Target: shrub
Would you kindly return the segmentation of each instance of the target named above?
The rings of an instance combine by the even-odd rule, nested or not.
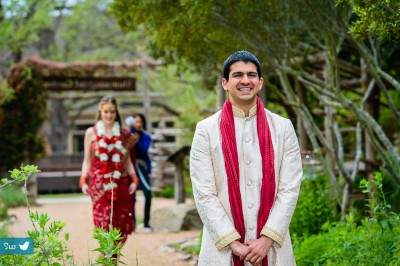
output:
[[[3,202],[6,207],[8,208],[12,208],[20,206],[24,206],[26,204],[26,200],[24,191],[18,186],[17,185],[13,185],[11,186],[7,186],[0,190],[0,202]]]
[[[305,238],[302,243],[298,244],[295,250],[296,261],[298,265],[399,265],[400,261],[400,217],[398,214],[389,212],[382,186],[382,178],[380,173],[376,173],[372,181],[363,180],[360,185],[364,193],[368,193],[369,197],[366,204],[370,211],[369,216],[364,218],[359,225],[351,212],[347,217],[345,222],[339,222],[335,224],[326,224],[324,227],[325,232]]]
[[[27,232],[28,236],[32,238],[34,242],[34,253],[27,255],[3,255],[1,262],[5,265],[74,265],[73,260],[66,247],[66,242],[68,239],[68,234],[65,235],[65,239],[60,239],[60,234],[66,223],[55,221],[48,225],[50,218],[47,214],[40,214],[31,212],[26,194],[24,194],[26,203],[28,204],[28,211],[34,230]],[[3,182],[1,194],[5,194],[3,186],[4,187],[12,188],[10,186],[25,180],[25,189],[26,187],[26,181],[31,174],[38,173],[39,171],[36,166],[31,166],[29,165],[21,167],[21,170],[15,169],[11,172],[11,179],[3,178],[1,181]]]
[[[313,179],[308,178],[303,180],[301,186],[298,202],[290,225],[290,231],[293,236],[294,243],[301,240],[301,238],[321,232],[323,224],[335,221],[339,219],[335,214],[335,206],[330,186],[328,184],[328,177],[324,176],[320,176]]]
[[[52,265],[56,266],[65,265],[76,265],[73,260],[73,256],[69,252],[66,244],[69,238],[68,232],[62,239],[60,234],[66,223],[59,221],[54,221],[48,225],[50,218],[47,214],[40,214],[31,212],[28,199],[25,192],[25,201],[27,205],[29,214],[34,230],[27,232],[28,236],[32,238],[34,242],[34,253],[27,255],[5,255],[1,256],[0,265]],[[100,247],[95,250],[101,252],[95,263],[103,265],[116,265],[117,262],[122,263],[116,256],[121,257],[121,238],[120,233],[117,229],[112,228],[107,232],[98,228],[94,228],[94,237],[99,243]],[[25,182],[25,191],[29,175],[40,172],[36,166],[27,165],[21,167],[21,170],[15,169],[11,171],[11,178],[2,178],[0,188],[4,189],[5,186],[9,186],[14,183]],[[0,237],[4,231],[4,228],[1,229]]]
[[[0,148],[0,172],[10,169],[24,161],[33,161],[34,159],[41,158],[44,154],[44,137],[39,134],[40,129],[47,116],[47,91],[42,85],[41,75],[38,74],[33,64],[24,62],[15,65],[10,68],[8,75],[8,89],[12,95],[7,101],[0,101]]]
[[[164,188],[163,189],[161,193],[162,197],[167,198],[173,198],[174,196],[174,188],[172,186],[168,186]]]

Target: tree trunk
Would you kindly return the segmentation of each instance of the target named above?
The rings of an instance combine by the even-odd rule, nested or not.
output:
[[[372,143],[370,138],[368,134],[366,134],[365,139],[365,147],[366,171],[368,176],[377,170],[376,168],[377,162],[376,158],[377,156],[377,152]],[[379,118],[379,106],[380,102],[379,99],[380,95],[380,91],[378,87],[376,85],[373,89],[372,93],[370,95],[367,99],[364,105],[364,110],[372,116],[376,122]]]
[[[216,88],[217,92],[216,107],[216,111],[221,110],[224,102],[225,102],[225,92],[222,86],[221,79],[222,79],[221,75],[217,75]]]
[[[68,127],[66,113],[67,113],[65,109],[63,100],[57,99],[50,99],[49,102],[51,114],[50,115],[50,133],[49,140],[53,154],[56,155],[62,155],[66,154],[67,149]]]
[[[180,203],[185,203],[185,192],[184,188],[185,188],[183,172],[183,158],[181,159],[176,161],[175,166],[176,166],[175,177],[175,199],[178,205]]]
[[[308,145],[309,143],[306,130],[305,129],[302,116],[301,115],[297,115],[297,130],[300,148],[301,151],[308,150]],[[305,99],[305,90],[303,86],[301,84],[299,87],[299,98],[303,105],[306,106]]]

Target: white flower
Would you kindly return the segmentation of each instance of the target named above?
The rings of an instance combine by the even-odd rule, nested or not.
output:
[[[105,153],[101,153],[99,156],[100,160],[103,161],[107,161],[108,159],[108,155]]]
[[[112,162],[120,162],[120,156],[117,152],[116,154],[113,154],[112,157]]]
[[[96,123],[96,127],[98,135],[101,136],[105,136],[105,129],[104,122],[102,120],[98,120]]]
[[[102,137],[105,136],[105,126],[103,121],[102,120],[98,120],[96,123],[97,134]],[[120,136],[120,126],[118,122],[114,122],[114,123],[111,130],[112,131],[112,135],[117,137]]]
[[[113,188],[117,187],[117,184],[113,182],[108,183],[110,184],[103,184],[104,190],[107,191],[112,189]]]
[[[114,122],[112,129],[112,131],[113,135],[118,137],[119,135],[120,137],[120,126],[118,122]]]
[[[121,140],[117,140],[115,143],[115,148],[118,150],[122,150],[123,149],[122,142]]]
[[[113,172],[113,178],[118,179],[121,177],[121,172],[120,172],[116,170]]]
[[[110,151],[114,149],[114,145],[113,144],[109,144],[107,148],[109,152]]]
[[[98,145],[103,148],[107,148],[107,143],[103,140],[105,139],[101,139],[98,141]]]

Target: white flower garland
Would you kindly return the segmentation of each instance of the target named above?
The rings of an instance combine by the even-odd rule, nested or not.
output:
[[[120,138],[120,126],[118,122],[114,122],[111,130],[113,135],[108,139],[112,140],[115,137],[119,138],[119,140],[117,140],[113,143],[107,143],[104,138],[106,138],[104,121],[100,120],[96,122],[98,144],[101,148],[105,149],[111,156],[111,161],[114,163],[119,163],[121,160],[121,154],[125,154],[126,150],[123,146]],[[109,155],[105,152],[101,153],[96,149],[96,155],[104,164],[110,160]],[[115,170],[112,172],[104,174],[104,178],[108,178],[112,177],[114,179],[119,179],[122,174],[119,170]],[[103,185],[106,192],[118,186],[115,182],[111,182]],[[114,149],[120,152],[120,153],[111,153]]]

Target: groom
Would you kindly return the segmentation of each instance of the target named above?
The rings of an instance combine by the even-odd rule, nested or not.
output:
[[[260,63],[254,55],[247,51],[237,51],[228,57],[224,63],[222,85],[229,96],[221,110],[197,124],[190,155],[190,172],[196,205],[204,225],[201,249],[199,259],[199,265],[263,265],[295,265],[294,257],[288,228],[297,202],[302,174],[302,167],[298,141],[291,121],[275,114],[264,108],[263,103],[257,95],[262,88],[263,82]]]

